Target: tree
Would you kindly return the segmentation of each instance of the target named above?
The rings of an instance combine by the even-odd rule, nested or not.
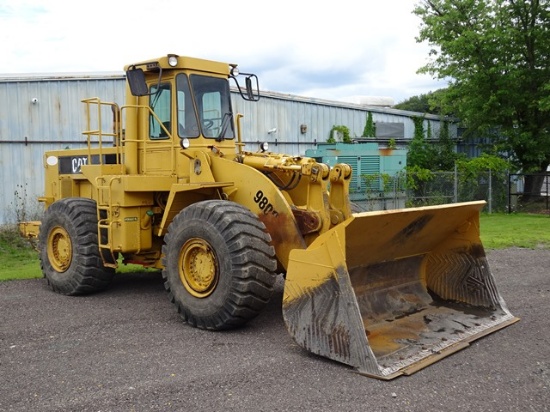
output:
[[[397,109],[409,111],[421,113],[430,113],[430,105],[428,99],[428,94],[422,94],[417,96],[413,96],[393,106]]]
[[[442,91],[438,90],[425,94],[421,94],[417,96],[413,96],[393,106],[393,107],[397,109],[421,113],[437,114],[441,114],[441,109],[439,103],[439,95]]]
[[[429,73],[440,79],[448,79],[449,85],[441,95],[442,110],[447,113],[451,111],[461,119],[471,132],[493,133],[500,150],[508,153],[524,173],[544,173],[550,163],[550,29],[550,0],[422,0],[413,12],[423,20],[417,42],[428,41],[432,47],[430,54],[433,59],[419,71]],[[525,192],[538,193],[542,179],[526,179]]]
[[[363,137],[376,137],[376,128],[375,124],[373,120],[373,116],[371,112],[368,112],[366,123],[363,132]]]
[[[430,125],[428,122],[428,132],[424,128],[424,117],[412,117],[415,126],[414,135],[408,147],[407,160],[407,166],[418,169],[424,169],[432,171],[449,171],[454,170],[455,162],[463,156],[454,151],[454,143],[449,134],[448,122],[442,121],[438,136],[431,136]]]

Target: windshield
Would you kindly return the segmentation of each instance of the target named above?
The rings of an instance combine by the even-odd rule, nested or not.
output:
[[[232,116],[230,92],[228,83],[226,79],[197,75],[191,75],[191,83],[195,98],[200,126],[203,136],[208,138],[225,139],[230,139],[234,138],[234,124]]]
[[[180,74],[177,78],[177,107],[178,129],[178,136],[181,138],[194,138],[199,137],[199,130],[197,118],[193,105],[193,101],[188,79],[186,75]]]

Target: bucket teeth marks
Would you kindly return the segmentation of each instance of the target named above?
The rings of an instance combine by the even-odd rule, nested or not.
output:
[[[439,254],[429,256],[427,266],[427,280],[428,288],[444,300],[451,300],[476,306],[481,306],[486,308],[493,309],[499,306],[499,298],[495,283],[492,275],[488,269],[489,268],[485,257],[475,258],[467,253],[450,253],[448,254]]]
[[[347,272],[342,268],[337,268],[338,277],[332,277],[318,287],[312,288],[293,288],[292,292],[295,298],[284,304],[283,312],[289,333],[299,345],[313,353],[330,358],[376,375],[380,371],[368,343],[359,310],[354,300],[353,295]]]
[[[292,322],[291,334],[302,336],[304,342],[303,346],[307,348],[314,348],[320,345],[323,349],[339,355],[344,359],[349,359],[349,342],[350,338],[349,333],[343,325],[338,325],[338,307],[339,305],[337,281],[333,278],[321,286],[316,288],[305,288],[294,292],[301,296],[288,306],[286,312],[288,319],[295,319],[298,314],[301,317],[310,317],[314,320],[309,326],[304,322]],[[325,330],[334,332],[327,335]]]

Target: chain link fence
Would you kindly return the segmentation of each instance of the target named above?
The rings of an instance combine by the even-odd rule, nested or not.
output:
[[[523,190],[524,175],[510,175],[504,172],[498,173],[490,170],[475,174],[455,172],[430,172],[424,171],[418,174],[401,172],[394,175],[385,174],[362,176],[367,188],[362,199],[354,198],[354,207],[356,211],[364,211],[385,210],[481,200],[488,202],[483,212],[492,213],[518,211],[537,213],[549,213],[550,176],[547,176],[540,193],[528,202]]]
[[[476,174],[455,172],[430,172],[424,171],[418,174],[401,172],[394,175],[386,174],[372,174],[359,176],[363,180],[362,191],[353,191],[350,195],[354,212],[364,211],[387,210],[481,200],[488,202],[483,212],[489,213],[518,212],[550,214],[550,173],[536,175],[496,173],[489,170]],[[15,194],[14,201],[9,211],[9,221],[39,220],[42,212],[40,204],[29,202],[25,187],[21,186]],[[537,191],[532,193],[525,190],[525,180],[533,177],[538,179]]]
[[[543,174],[510,174],[508,181],[508,212],[545,213],[550,215],[550,172]],[[534,184],[525,184],[530,178]],[[530,187],[533,189],[528,189]]]

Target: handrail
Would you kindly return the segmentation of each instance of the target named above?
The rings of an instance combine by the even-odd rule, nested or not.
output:
[[[86,108],[86,129],[81,133],[86,136],[86,141],[88,148],[88,163],[92,165],[92,142],[97,140],[99,155],[99,164],[103,164],[104,161],[103,156],[104,152],[103,141],[104,137],[112,137],[114,146],[116,151],[116,164],[122,164],[122,160],[123,148],[126,142],[132,142],[142,146],[145,154],[153,147],[156,149],[161,148],[170,148],[170,167],[169,171],[174,175],[176,172],[176,165],[175,158],[177,145],[174,144],[173,137],[171,133],[164,125],[158,116],[149,106],[139,105],[124,105],[119,107],[118,103],[101,101],[99,97],[93,97],[82,100]],[[123,110],[136,109],[139,111],[145,110],[147,116],[153,116],[167,136],[167,139],[160,141],[152,141],[136,138],[130,139],[123,133],[122,122]],[[102,129],[103,119],[102,108],[110,106],[113,113],[113,132],[108,132]],[[148,172],[147,163],[147,156],[142,156],[141,161],[144,172]],[[95,105],[97,111],[95,117],[97,124],[92,125],[92,105]]]
[[[116,164],[121,164],[122,157],[121,138],[122,134],[121,115],[121,111],[117,103],[111,102],[103,102],[97,97],[93,97],[91,98],[83,99],[82,102],[85,103],[86,111],[86,129],[81,133],[86,136],[86,138],[88,149],[88,163],[91,164],[91,145],[93,137],[97,136],[99,156],[99,164],[103,164],[103,136],[113,137],[113,145],[116,149]],[[110,106],[113,114],[113,132],[107,132],[102,129],[102,107],[106,106]],[[97,105],[97,113],[96,118],[97,124],[97,128],[92,128],[91,121],[91,105]]]

